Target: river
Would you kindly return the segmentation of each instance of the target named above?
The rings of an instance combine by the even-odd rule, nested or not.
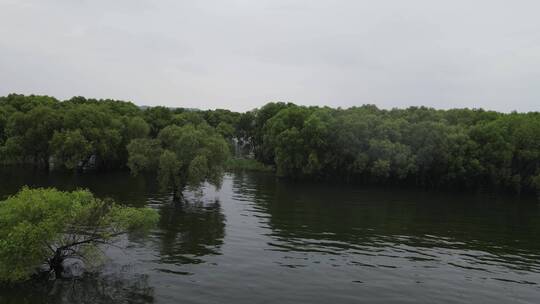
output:
[[[105,174],[71,174],[5,170],[0,175],[0,199],[17,192],[22,185],[47,187],[52,186],[62,189],[88,188],[100,197],[109,197],[131,206],[147,206],[158,209],[161,217],[158,227],[145,238],[130,236],[118,240],[117,245],[105,250],[106,260],[98,270],[74,280],[50,282],[46,284],[21,287],[0,287],[0,304],[47,303],[346,303],[538,303],[540,299],[540,206],[535,198],[525,197],[518,198],[488,193],[467,193],[431,192],[391,187],[370,187],[284,182],[268,174],[246,173],[226,174],[221,189],[206,186],[201,193],[188,193],[189,203],[172,204],[170,194],[159,192],[152,178],[134,177],[125,172]]]

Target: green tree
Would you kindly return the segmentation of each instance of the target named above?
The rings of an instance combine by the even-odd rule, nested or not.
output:
[[[8,156],[12,159],[17,159],[22,162],[26,162],[31,163],[37,166],[48,167],[50,153],[49,144],[55,130],[59,127],[60,123],[59,113],[50,107],[44,106],[37,106],[26,112],[16,112],[9,117],[6,128],[6,135],[14,140],[10,144],[10,148],[6,151],[12,155]],[[19,147],[14,147],[15,142]]]
[[[145,231],[157,223],[159,216],[156,210],[146,208],[140,209],[121,206],[110,200],[101,200],[96,198],[88,191],[80,190],[72,192],[64,192],[53,189],[35,189],[23,188],[19,193],[0,203],[0,281],[12,282],[25,280],[42,271],[55,274],[57,278],[62,276],[64,269],[64,262],[69,259],[77,259],[87,263],[92,263],[92,254],[97,252],[97,246],[110,244],[118,235],[139,231]]]
[[[236,124],[241,114],[233,112],[229,110],[221,109],[214,110],[209,110],[202,113],[206,122],[213,127],[217,127],[221,122],[226,123],[232,125]]]
[[[4,142],[6,138],[5,129],[8,119],[8,117],[9,113],[7,107],[3,106],[0,102],[0,144],[1,146]]]
[[[159,140],[146,138],[142,138],[131,141],[127,148],[129,154],[127,166],[130,168],[132,174],[137,175],[141,172],[146,171],[157,171],[159,163],[159,156],[162,152],[161,144]]]
[[[221,109],[205,111],[156,107],[143,110],[131,103],[108,99],[100,100],[75,97],[63,102],[47,96],[11,94],[0,98],[0,164],[22,164],[47,165],[52,154],[56,162],[68,168],[74,168],[90,160],[96,160],[96,167],[103,170],[128,165],[134,173],[144,170],[161,172],[160,179],[164,183],[185,185],[188,165],[195,158],[184,160],[179,148],[170,143],[177,140],[168,127],[175,126],[181,129],[190,125],[196,129],[212,129],[245,154],[254,156],[257,161],[268,167],[276,168],[278,174],[287,177],[343,180],[353,182],[410,183],[426,187],[459,187],[472,188],[490,186],[517,192],[536,189],[536,177],[540,171],[540,113],[500,113],[478,109],[462,109],[440,110],[424,107],[384,110],[372,105],[366,105],[344,109],[299,106],[289,103],[269,103],[258,109],[243,114]],[[177,165],[183,167],[182,174],[170,169]],[[205,167],[200,159],[192,167],[195,176],[195,165]],[[194,147],[181,148],[189,151]]]
[[[205,121],[203,117],[199,112],[195,111],[186,111],[179,114],[175,114],[172,119],[171,124],[174,124],[180,126],[184,126],[188,124],[199,125],[203,123],[205,123]]]
[[[158,107],[153,107],[145,109],[143,113],[144,113],[144,118],[150,126],[151,134],[152,136],[156,136],[162,129],[171,124],[173,118],[173,114],[170,109],[165,107],[157,106]]]
[[[128,165],[134,175],[142,171],[157,171],[161,187],[165,189],[172,189],[175,200],[181,200],[183,197],[182,193],[187,186],[198,188],[203,182],[207,181],[217,186],[220,184],[225,163],[230,154],[228,145],[224,138],[211,127],[205,124],[197,126],[189,124],[182,127],[174,125],[167,127],[160,131],[157,140],[151,139],[141,139],[134,141],[128,145],[129,160]]]
[[[126,119],[124,131],[123,137],[128,144],[131,140],[138,138],[143,138],[147,137],[150,133],[150,127],[143,118],[139,117],[130,117]]]
[[[55,165],[65,166],[68,169],[74,169],[81,165],[82,166],[89,159],[92,154],[92,145],[82,134],[80,130],[76,129],[71,131],[55,132],[51,141],[51,148],[54,159]]]
[[[123,123],[120,116],[115,115],[113,111],[102,105],[93,103],[87,103],[79,105],[69,105],[63,116],[63,130],[79,130],[86,141],[90,144],[92,153],[96,158],[98,162],[96,165],[103,168],[111,167],[121,162],[122,150],[126,148],[122,144]]]
[[[231,141],[234,136],[235,130],[233,126],[228,123],[224,122],[220,122],[216,127],[217,132],[219,133],[225,138]]]
[[[288,104],[281,102],[277,103],[269,103],[265,105],[259,109],[255,111],[253,138],[254,152],[257,159],[266,164],[270,165],[274,164],[274,154],[271,148],[264,144],[264,138],[266,135],[268,128],[265,128],[267,121],[272,118],[282,110],[293,104]]]
[[[235,137],[244,143],[252,144],[255,130],[255,113],[251,112],[242,113],[239,118],[235,126]]]

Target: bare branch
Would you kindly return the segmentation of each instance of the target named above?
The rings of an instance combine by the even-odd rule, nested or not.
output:
[[[69,248],[71,247],[78,246],[83,244],[92,243],[101,243],[105,242],[104,237],[105,239],[105,236],[96,236],[91,238],[80,241],[75,242],[59,247],[60,250],[64,250]],[[114,237],[127,233],[127,231],[124,231],[120,232],[114,233],[106,237]]]

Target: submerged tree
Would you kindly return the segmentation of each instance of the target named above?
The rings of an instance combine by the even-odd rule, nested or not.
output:
[[[23,188],[19,193],[0,203],[0,281],[12,282],[25,280],[42,271],[54,273],[56,278],[61,277],[64,271],[64,262],[69,259],[77,259],[90,264],[98,246],[104,244],[110,244],[117,236],[131,232],[143,232],[157,223],[159,216],[157,211],[147,208],[135,208],[120,206],[109,200],[101,200],[94,197],[89,191],[81,190],[70,192],[64,192],[53,189],[35,189]]]
[[[160,186],[165,189],[172,188],[175,200],[180,200],[184,197],[182,193],[188,186],[199,188],[203,182],[207,181],[217,186],[220,184],[224,165],[230,154],[227,141],[213,128],[203,123],[196,126],[189,124],[181,127],[174,125],[168,126],[159,132],[157,139],[138,139],[131,142],[128,146],[129,159],[128,164],[133,174],[137,174],[142,171],[157,171]]]

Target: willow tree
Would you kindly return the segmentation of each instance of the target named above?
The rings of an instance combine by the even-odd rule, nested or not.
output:
[[[176,125],[169,126],[160,131],[156,139],[135,139],[127,147],[129,155],[128,164],[131,171],[135,175],[142,171],[157,171],[158,180],[160,185],[163,189],[171,189],[176,201],[183,199],[183,192],[187,187],[198,188],[206,181],[218,187],[221,181],[224,165],[230,154],[229,148],[225,139],[213,128],[204,123],[197,125],[189,124],[181,127]]]
[[[28,279],[35,274],[44,273],[54,274],[55,279],[61,277],[64,272],[64,261],[71,259],[77,259],[87,263],[93,263],[97,252],[98,246],[110,244],[116,237],[130,232],[145,231],[155,225],[159,217],[157,211],[149,208],[132,208],[119,205],[110,200],[101,200],[94,197],[89,191],[81,190],[70,192],[64,192],[53,189],[35,189],[23,188],[19,193],[0,203],[0,282],[14,282]]]

